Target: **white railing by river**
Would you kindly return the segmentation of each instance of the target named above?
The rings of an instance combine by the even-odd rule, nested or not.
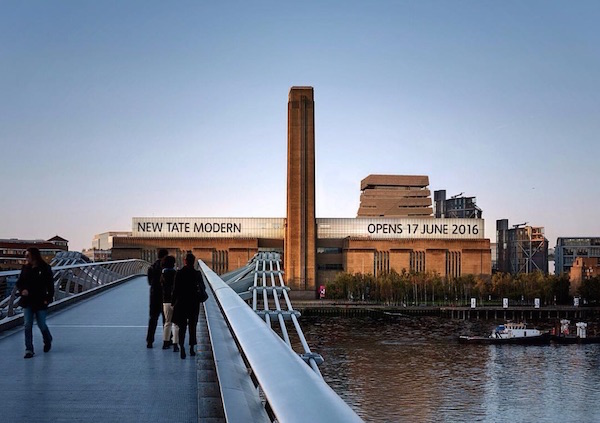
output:
[[[293,310],[285,287],[281,278],[281,270],[275,257],[261,256],[260,252],[251,266],[251,274],[246,275],[251,281],[250,291],[252,300],[252,308],[227,284],[204,263],[200,261],[200,267],[235,341],[253,379],[266,403],[265,407],[277,422],[312,422],[316,423],[345,422],[361,422],[362,420],[333,390],[322,378],[317,366],[320,356],[311,352],[297,322],[298,313]],[[216,360],[216,368],[222,393],[225,414],[245,412],[239,408],[240,402],[233,388],[228,388],[229,384],[227,377],[231,370]],[[300,338],[304,353],[299,355],[292,349],[284,320],[291,320]],[[284,340],[270,327],[270,318],[277,316]],[[268,295],[272,296],[276,309],[268,309]],[[279,294],[283,298],[289,310],[282,310],[279,302]],[[263,309],[259,310],[256,303],[259,296],[264,299]],[[239,277],[233,279],[241,280],[242,272]]]

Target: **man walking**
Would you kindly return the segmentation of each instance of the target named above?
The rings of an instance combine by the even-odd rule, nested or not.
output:
[[[162,271],[162,260],[168,255],[168,251],[165,249],[160,249],[158,253],[158,258],[148,270],[148,283],[150,287],[149,318],[147,337],[147,347],[152,349],[159,315],[162,315],[163,326],[164,326],[165,318],[163,312],[163,299],[162,288],[160,280]]]

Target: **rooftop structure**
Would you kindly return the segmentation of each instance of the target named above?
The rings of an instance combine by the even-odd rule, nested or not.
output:
[[[416,175],[369,175],[361,181],[361,191],[360,204],[357,217],[412,217],[419,218],[432,216],[432,207],[431,194],[428,188],[429,182],[428,176]]]
[[[482,218],[482,211],[476,204],[476,197],[465,197],[462,193],[453,196],[448,199],[446,197],[446,190],[438,190],[434,192],[435,216],[437,218]]]

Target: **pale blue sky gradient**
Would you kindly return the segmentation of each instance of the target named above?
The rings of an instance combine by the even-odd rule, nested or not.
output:
[[[431,190],[446,189],[449,196],[462,192],[476,198],[486,220],[486,236],[495,242],[495,219],[544,227],[552,247],[558,236],[600,236],[600,187],[600,1],[530,1],[309,1],[289,3],[274,1],[203,2],[121,1],[7,1],[0,2],[0,238],[49,238],[58,234],[70,240],[71,249],[89,248],[94,234],[111,230],[130,230],[133,216],[246,217],[285,217],[287,95],[292,85],[311,85],[315,90],[317,169],[317,217],[355,217],[358,209],[361,179],[371,174],[429,174]]]

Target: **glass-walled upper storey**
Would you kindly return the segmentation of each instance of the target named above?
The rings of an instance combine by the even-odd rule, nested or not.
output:
[[[557,274],[568,273],[576,258],[579,257],[600,257],[600,237],[566,237],[562,238],[558,238],[555,250],[555,271]]]
[[[574,247],[581,246],[600,246],[600,237],[586,237],[578,238],[573,237],[569,238],[557,238],[557,242],[556,247],[566,247],[570,246]]]

